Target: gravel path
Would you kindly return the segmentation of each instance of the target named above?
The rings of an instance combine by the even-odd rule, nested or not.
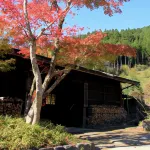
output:
[[[76,136],[82,139],[86,139],[90,141],[95,143],[96,146],[104,150],[106,149],[117,150],[126,150],[135,149],[142,150],[143,147],[139,147],[144,145],[144,150],[150,150],[150,132],[148,132],[144,131],[141,127],[131,127],[129,128],[121,129],[117,130],[107,131],[99,131],[95,130],[89,131],[85,131],[85,132],[80,134],[76,134]],[[149,146],[146,146],[147,145]]]
[[[106,150],[150,150],[150,145],[143,145],[145,146],[141,146],[127,147],[121,147],[108,149]]]

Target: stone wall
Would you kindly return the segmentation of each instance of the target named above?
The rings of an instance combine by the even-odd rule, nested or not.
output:
[[[41,149],[36,148],[32,148],[28,150],[95,150],[96,148],[94,144],[92,143],[79,143],[73,146],[74,145],[67,145],[54,147],[40,148]]]

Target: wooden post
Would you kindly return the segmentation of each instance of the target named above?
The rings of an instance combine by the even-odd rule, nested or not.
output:
[[[85,128],[86,126],[86,116],[87,118],[86,114],[86,110],[88,106],[88,83],[84,83],[84,98],[83,111],[83,123],[82,127]]]
[[[117,74],[119,70],[119,57],[117,57]]]
[[[124,106],[124,101],[122,97],[122,87],[120,82],[120,104],[123,108]]]
[[[127,58],[128,57],[124,56],[125,60],[125,65],[127,65]]]
[[[127,107],[127,111],[129,115],[129,106],[128,101],[128,97],[126,95]]]
[[[120,70],[122,67],[122,56],[120,56]]]

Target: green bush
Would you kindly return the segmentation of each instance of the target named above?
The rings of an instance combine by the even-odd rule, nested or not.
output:
[[[127,65],[123,65],[120,71],[122,75],[123,74],[127,76],[129,73],[130,69]]]
[[[150,70],[148,69],[146,70],[145,70],[143,74],[144,78],[150,78]]]
[[[148,67],[147,65],[136,65],[136,70],[139,71],[143,71],[149,68]]]
[[[7,117],[1,116],[0,117],[0,149],[16,150],[27,149],[33,147],[37,147],[37,148],[50,146],[50,147],[58,145],[64,145],[72,143],[76,143],[80,141],[72,135],[66,132],[65,133],[64,127],[63,127],[59,125],[55,126],[50,122],[42,122],[38,125],[34,125],[26,124],[22,118],[14,118],[6,116]]]

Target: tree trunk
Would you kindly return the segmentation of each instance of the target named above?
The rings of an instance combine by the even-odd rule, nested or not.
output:
[[[127,65],[127,59],[126,58],[128,57],[124,56],[125,61],[125,65]]]
[[[117,74],[119,70],[119,58],[118,56],[116,62],[117,60],[116,64],[117,62]]]
[[[34,92],[35,88],[35,77],[32,82],[32,84],[30,88],[30,91],[26,99],[26,102],[24,115],[26,116],[27,115],[32,104],[32,96]]]
[[[139,52],[137,52],[137,66],[139,63]]]
[[[37,63],[36,56],[36,40],[32,40],[30,43],[30,58],[33,72],[35,80],[36,86],[36,96],[28,113],[26,117],[26,122],[29,123],[34,124],[38,123],[40,119],[40,115],[42,103],[42,97],[43,93],[42,86],[42,81],[40,71]]]
[[[115,65],[116,61],[114,61],[113,66],[114,70],[116,67],[116,63]]]
[[[33,109],[33,113],[34,111],[32,123],[33,124],[39,123],[40,119],[40,116],[42,104],[42,95],[40,91],[37,91],[35,101],[34,99]]]
[[[137,65],[136,61],[136,58],[134,58],[134,64],[136,68],[136,63]]]
[[[144,60],[143,62],[144,58],[144,54],[145,53],[141,52],[142,62],[142,64],[144,64]]]
[[[122,56],[120,56],[120,68],[122,68]]]
[[[128,66],[130,69],[130,58],[128,56]]]

